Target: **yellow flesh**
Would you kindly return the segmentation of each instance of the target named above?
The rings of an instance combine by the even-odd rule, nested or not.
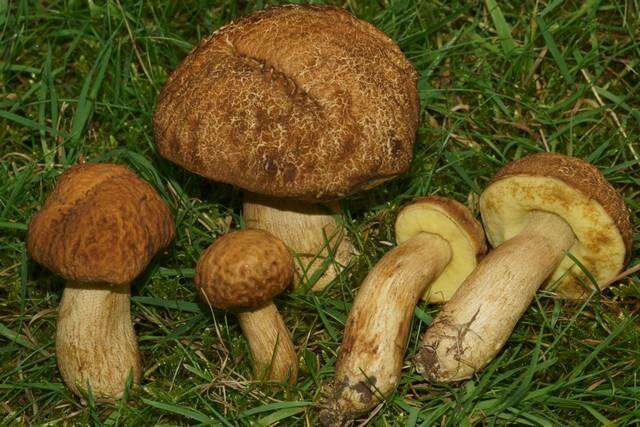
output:
[[[577,238],[576,242],[569,252],[580,261],[598,282],[600,288],[604,288],[607,282],[618,274],[624,264],[625,246],[617,227],[602,206],[596,201],[561,181],[554,178],[527,176],[516,176],[500,180],[487,187],[480,198],[480,208],[486,233],[491,245],[495,247],[518,234],[525,224],[528,211],[539,210],[554,213],[560,216],[569,224]],[[584,295],[585,289],[576,278],[582,276],[583,283],[590,285],[589,281],[569,257],[565,256],[563,260],[547,282],[559,295],[569,298],[578,298]],[[570,269],[570,274],[564,274]]]
[[[405,207],[400,213],[396,221],[396,240],[399,245],[418,233],[424,232],[438,235],[448,242],[451,248],[452,259],[440,275],[425,292],[423,299],[431,303],[442,303],[449,300],[463,281],[476,266],[476,252],[471,239],[463,228],[457,225],[455,221],[439,206],[426,203],[419,203]]]

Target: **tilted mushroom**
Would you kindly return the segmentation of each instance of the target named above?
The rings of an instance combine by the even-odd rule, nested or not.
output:
[[[266,231],[258,230],[245,230],[228,233],[217,239],[202,255],[197,264],[195,283],[204,300],[213,307],[220,309],[233,309],[237,316],[242,330],[248,342],[253,359],[255,373],[258,378],[282,382],[284,381],[295,382],[297,375],[297,357],[290,334],[272,299],[286,289],[292,282],[294,260],[283,242]]]
[[[130,284],[147,266],[154,255],[169,244],[176,233],[168,207],[149,184],[138,177],[126,167],[112,164],[84,164],[71,167],[59,177],[58,183],[40,211],[34,215],[29,225],[27,248],[32,258],[67,281],[58,312],[56,339],[56,352],[59,369],[66,384],[78,396],[90,386],[93,396],[99,400],[119,399],[124,391],[128,375],[137,385],[141,375],[141,365],[137,342],[130,315]]]
[[[327,285],[352,258],[353,248],[338,217],[340,213],[338,204],[320,205],[379,184],[406,170],[411,162],[413,144],[418,123],[417,73],[396,44],[381,31],[340,8],[314,5],[286,5],[257,12],[221,28],[199,44],[172,74],[160,93],[154,117],[155,140],[161,155],[189,170],[212,180],[232,184],[245,190],[244,216],[247,227],[267,230],[284,241],[300,262],[296,267],[298,278],[316,276],[326,268],[313,288],[320,289]]]
[[[411,321],[415,307],[420,297],[437,302],[446,301],[476,265],[478,257],[486,251],[483,228],[473,217],[466,207],[451,199],[433,196],[418,199],[402,209],[397,218],[395,227],[398,246],[387,253],[368,274],[360,288],[349,313],[336,367],[333,393],[319,417],[323,425],[341,425],[354,417],[371,409],[394,390],[400,376]]]
[[[568,298],[579,298],[586,295],[591,284],[582,270],[575,265],[569,254],[587,268],[601,290],[620,272],[630,251],[632,233],[627,209],[621,197],[595,167],[582,160],[557,154],[544,153],[528,156],[510,163],[497,173],[480,197],[480,208],[488,239],[496,249],[488,254],[443,308],[423,337],[421,348],[415,359],[418,370],[433,381],[454,381],[468,378],[488,364],[503,346],[540,286],[547,280],[559,295]]]

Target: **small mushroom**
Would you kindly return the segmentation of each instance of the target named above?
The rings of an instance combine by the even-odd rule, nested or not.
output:
[[[563,298],[581,298],[588,294],[591,284],[583,270],[574,265],[573,257],[592,275],[601,290],[621,271],[630,250],[632,232],[627,209],[621,197],[595,167],[579,159],[556,154],[545,153],[528,156],[510,163],[497,173],[480,198],[480,209],[489,241],[496,249],[489,253],[445,305],[423,337],[420,350],[415,359],[418,371],[433,381],[454,381],[467,379],[490,362],[504,345],[518,321],[534,297],[537,290],[545,281]]]
[[[134,384],[140,383],[141,365],[136,338],[130,315],[130,284],[146,267],[154,255],[169,244],[176,233],[168,207],[151,186],[125,167],[112,164],[85,164],[73,166],[61,175],[56,186],[43,207],[31,220],[28,233],[27,248],[31,257],[67,281],[58,312],[56,339],[56,352],[59,369],[66,384],[75,393],[80,395],[89,388],[96,399],[109,401],[120,398],[124,391],[127,378],[130,374]]]
[[[228,233],[217,239],[202,255],[197,264],[195,283],[205,302],[218,309],[233,309],[238,317],[240,326],[248,342],[253,359],[255,373],[258,378],[282,382],[286,381],[295,382],[297,375],[297,357],[290,334],[272,299],[286,289],[290,284],[293,277],[293,258],[282,241],[262,230],[245,230]]]
[[[211,180],[232,184],[245,190],[244,217],[247,228],[263,229],[282,239],[296,256],[297,284],[315,280],[314,289],[322,289],[350,262],[354,251],[342,223],[340,208],[335,201],[353,193],[373,187],[405,171],[409,167],[419,116],[416,71],[395,43],[381,31],[340,8],[315,5],[287,5],[258,11],[221,28],[201,42],[172,74],[160,92],[153,120],[156,145],[161,155],[187,169]]]
[[[466,207],[451,199],[433,196],[418,199],[402,209],[397,218],[395,227],[398,246],[387,253],[368,274],[360,288],[349,313],[336,367],[333,393],[320,416],[321,423],[327,426],[342,425],[354,417],[371,409],[394,390],[400,376],[411,321],[416,304],[421,297],[433,302],[446,301],[476,265],[478,257],[486,251],[483,228],[473,217]]]

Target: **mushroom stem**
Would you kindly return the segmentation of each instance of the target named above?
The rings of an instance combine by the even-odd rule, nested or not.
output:
[[[357,415],[368,411],[393,391],[400,376],[411,321],[415,306],[429,284],[440,275],[451,259],[452,254],[449,242],[434,234],[421,232],[387,253],[368,274],[358,292],[348,317],[336,369],[333,394],[320,416],[321,423],[326,426],[341,425]]]
[[[277,309],[273,302],[256,309],[238,312],[238,319],[243,332],[248,342],[254,362],[254,370],[257,378],[274,381],[294,383],[297,377],[298,365],[298,360],[290,333]]]
[[[305,282],[313,277],[317,270],[323,271],[322,275],[313,284],[312,289],[318,291],[327,286],[349,263],[353,255],[353,247],[343,226],[334,218],[341,213],[339,205],[335,202],[324,206],[286,199],[273,198],[253,193],[245,192],[243,211],[245,222],[248,228],[265,230],[280,238],[293,253],[296,260],[296,283]]]
[[[517,322],[533,299],[537,290],[555,269],[575,240],[571,227],[562,219],[554,214],[538,211],[529,214],[527,223],[519,234],[500,245],[485,258],[458,289],[450,301],[445,305],[423,337],[420,350],[415,357],[416,369],[430,380],[441,382],[467,379],[490,362],[506,342]]]
[[[136,337],[130,315],[130,284],[117,286],[88,284],[68,282],[63,293],[58,315],[56,342],[57,362],[63,378],[68,387],[77,395],[82,396],[80,390],[86,391],[89,384],[93,396],[100,401],[112,401],[122,397],[129,373],[134,383],[139,383],[141,372],[141,364]]]

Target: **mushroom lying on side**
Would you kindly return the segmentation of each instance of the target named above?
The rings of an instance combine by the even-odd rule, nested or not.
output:
[[[411,321],[417,301],[422,297],[432,301],[446,301],[476,265],[477,257],[484,253],[486,248],[482,227],[465,207],[456,201],[440,197],[426,197],[418,199],[401,210],[396,221],[396,234],[398,246],[387,253],[368,274],[358,292],[348,317],[336,367],[333,393],[319,417],[323,425],[341,425],[350,419],[371,409],[394,390],[400,375]]]
[[[468,378],[488,364],[501,349],[542,283],[547,279],[561,297],[576,298],[584,297],[592,285],[568,254],[578,260],[592,274],[601,290],[620,272],[630,251],[631,231],[628,212],[622,199],[596,168],[580,159],[546,153],[527,156],[508,164],[495,176],[480,198],[480,209],[490,243],[496,248],[480,263],[438,315],[424,336],[420,351],[415,359],[418,370],[433,381],[454,381]]]
[[[411,162],[413,144],[418,123],[417,73],[396,44],[380,30],[340,8],[316,5],[287,5],[256,12],[223,27],[201,42],[171,75],[160,93],[153,119],[155,138],[161,156],[211,180],[232,184],[245,190],[244,216],[247,227],[266,230],[283,240],[296,256],[297,283],[316,275],[315,290],[325,287],[353,257],[353,248],[338,217],[339,205],[319,205],[377,185],[405,171]]]
[[[146,267],[154,255],[168,245],[176,232],[168,207],[151,186],[125,167],[111,164],[84,164],[73,166],[60,176],[57,185],[43,207],[30,221],[27,245],[30,257],[67,280],[58,312],[56,339],[56,352],[59,369],[66,384],[78,396],[89,387],[97,400],[112,400],[122,397],[128,375],[137,385],[141,374],[141,365],[136,338],[130,315],[130,284]]]
[[[282,241],[262,230],[246,230],[228,233],[217,239],[202,255],[197,264],[195,283],[205,302],[218,309],[234,309],[243,332],[248,342],[253,358],[256,377],[267,380],[295,382],[297,375],[297,357],[290,334],[272,299],[286,289],[290,284],[293,277],[293,258]]]

